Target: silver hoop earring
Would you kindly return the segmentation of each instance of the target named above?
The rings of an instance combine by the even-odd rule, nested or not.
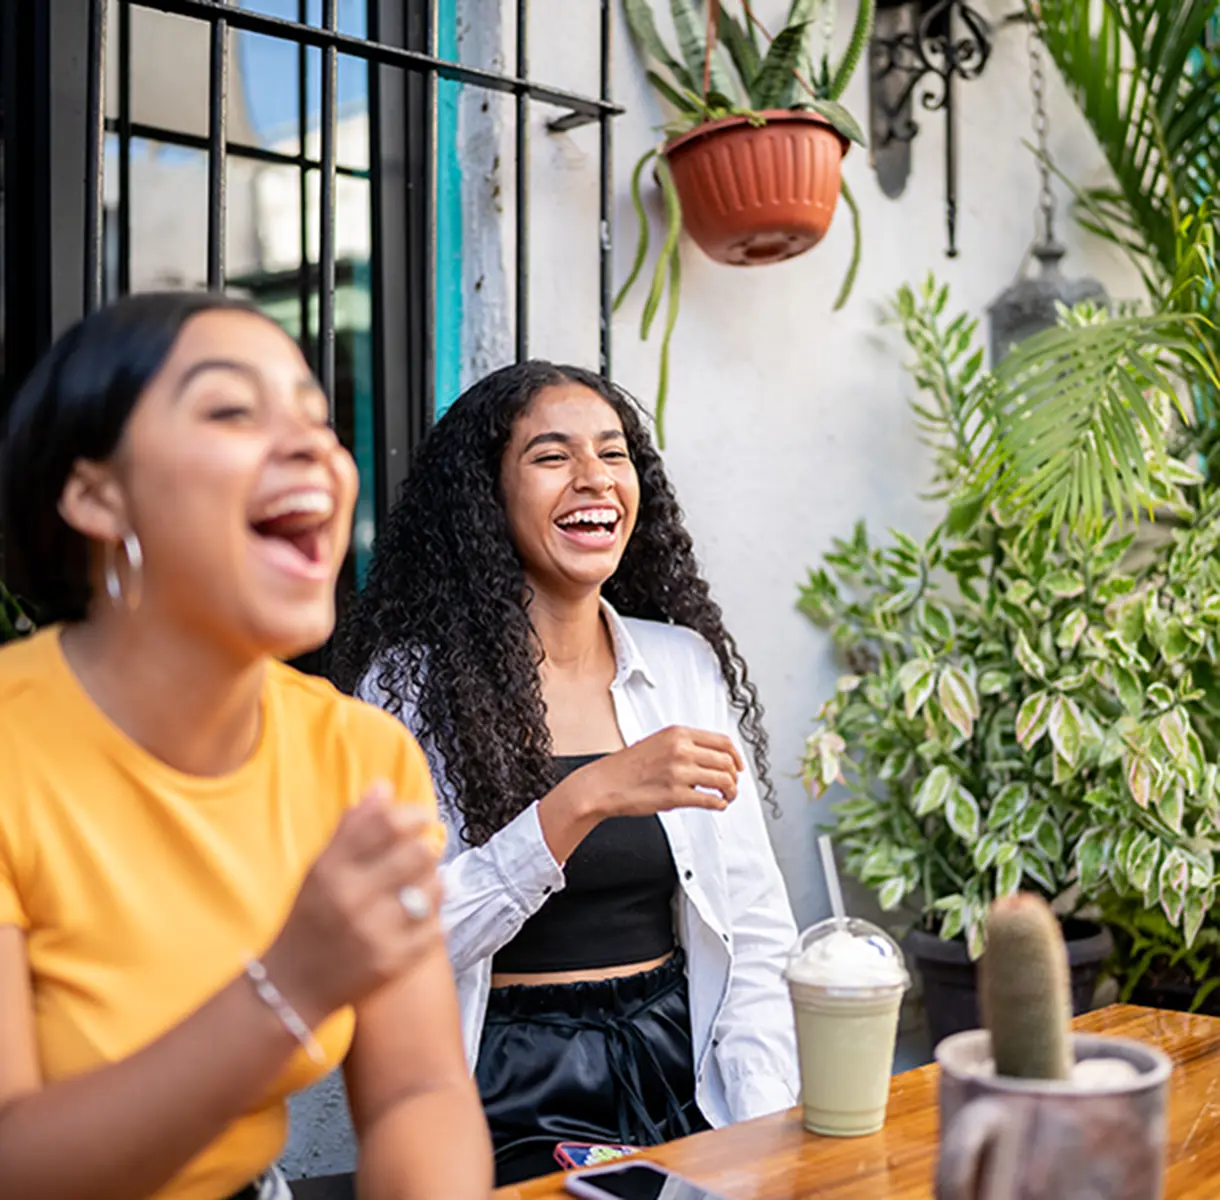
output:
[[[129,530],[122,536],[122,544],[127,558],[129,571],[129,585],[125,592],[118,568],[116,543],[106,542],[104,550],[104,580],[107,593],[115,607],[124,606],[133,612],[139,607],[142,591],[143,556],[141,543],[134,531]]]
[[[112,603],[117,607],[121,605],[123,600],[121,581],[117,571],[115,543],[108,541],[103,546],[104,570],[104,580],[107,593]]]
[[[141,543],[132,529],[124,533],[123,542],[128,561],[130,578],[127,599],[129,609],[134,612],[139,608],[142,597],[142,575],[144,563]]]

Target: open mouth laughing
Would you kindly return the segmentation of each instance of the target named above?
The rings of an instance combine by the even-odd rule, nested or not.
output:
[[[331,492],[322,488],[302,488],[282,493],[261,505],[248,522],[256,544],[268,562],[282,571],[297,578],[310,581],[328,581],[332,569],[333,549],[332,524],[335,513],[335,498]]]
[[[601,505],[586,507],[569,512],[555,520],[555,525],[565,537],[579,546],[597,549],[614,545],[622,519],[622,514],[614,507]]]

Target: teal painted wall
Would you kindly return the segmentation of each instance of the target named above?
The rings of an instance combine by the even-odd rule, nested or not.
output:
[[[436,189],[437,231],[435,294],[435,417],[439,419],[459,393],[461,380],[463,303],[462,280],[462,172],[458,146],[458,112],[462,86],[455,82],[439,79],[437,98],[437,185]],[[458,61],[457,0],[439,0],[437,7],[437,54],[443,60]]]

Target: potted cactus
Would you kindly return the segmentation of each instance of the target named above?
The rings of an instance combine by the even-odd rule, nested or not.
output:
[[[987,920],[987,948],[980,965],[985,1029],[957,1033],[939,1047],[941,1138],[936,1190],[937,1200],[1040,1200],[1045,1197],[1089,1196],[1095,1200],[1160,1200],[1163,1187],[1167,1089],[1172,1064],[1162,1052],[1134,1040],[1071,1034],[1067,955],[1058,920],[1040,897],[1022,894],[994,901]]]
[[[853,257],[834,307],[841,306],[851,289],[859,257],[858,211],[841,177],[841,161],[851,142],[864,143],[860,126],[839,100],[867,47],[875,15],[875,0],[860,0],[847,48],[834,64],[829,56],[835,0],[793,0],[782,28],[769,32],[758,19],[749,0],[740,2],[740,18],[717,0],[671,0],[670,8],[681,54],[673,54],[658,31],[649,0],[624,0],[627,22],[653,87],[674,110],[661,145],[643,154],[632,173],[631,192],[640,225],[634,264],[614,303],[619,306],[642,273],[649,249],[649,222],[640,193],[644,171],[651,163],[664,199],[667,229],[642,315],[641,336],[646,339],[668,292],[656,407],[658,439],[663,447],[669,346],[678,311],[680,279],[679,236],[683,228],[714,261],[737,266],[767,265],[802,254],[820,241],[829,227],[841,191],[852,211]]]

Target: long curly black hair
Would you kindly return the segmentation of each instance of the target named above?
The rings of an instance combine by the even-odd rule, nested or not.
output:
[[[523,566],[511,540],[500,482],[501,459],[516,419],[546,387],[577,383],[602,397],[619,415],[641,489],[637,524],[615,576],[603,587],[605,596],[621,614],[688,627],[703,636],[716,654],[765,798],[775,810],[762,708],[744,661],[700,572],[679,504],[635,403],[623,390],[584,369],[531,360],[490,373],[456,400],[417,450],[402,493],[377,540],[365,589],[351,604],[335,640],[332,668],[338,686],[353,692],[370,671],[387,709],[401,716],[405,702],[415,709],[413,732],[443,767],[461,814],[465,841],[479,846],[556,783],[539,673],[543,652],[527,613],[527,587]]]

